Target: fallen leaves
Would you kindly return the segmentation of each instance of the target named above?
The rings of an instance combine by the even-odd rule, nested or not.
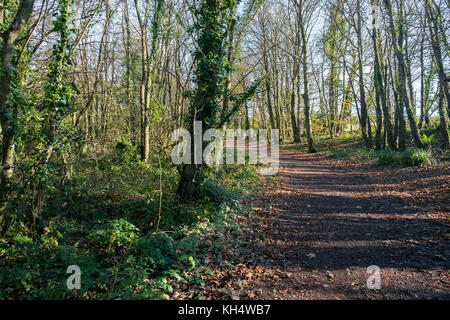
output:
[[[302,160],[304,172],[296,166],[294,161],[288,162],[295,167],[286,170],[282,169],[280,180],[275,184],[266,185],[266,194],[244,200],[243,204],[252,209],[251,218],[238,218],[239,223],[246,225],[250,231],[240,245],[252,245],[251,249],[242,253],[237,246],[227,246],[224,250],[224,262],[218,263],[212,258],[208,262],[214,273],[205,277],[205,297],[209,299],[241,299],[332,298],[356,297],[361,298],[386,298],[385,293],[369,292],[366,287],[366,269],[360,265],[370,251],[375,258],[393,267],[383,270],[383,284],[392,290],[386,297],[399,298],[409,298],[429,292],[439,293],[445,291],[450,282],[449,274],[430,269],[446,264],[448,248],[443,242],[450,239],[450,233],[440,227],[433,228],[421,222],[433,219],[443,221],[449,218],[449,166],[423,168],[379,168],[343,160],[338,163],[315,155],[306,155],[293,152],[289,156]],[[352,249],[350,256],[335,251]],[[335,247],[333,251],[326,251],[327,244]],[[231,269],[227,267],[229,261],[236,265]],[[338,237],[345,237],[341,242]]]

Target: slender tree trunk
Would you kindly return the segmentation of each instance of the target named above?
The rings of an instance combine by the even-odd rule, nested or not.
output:
[[[426,22],[424,24],[421,37],[422,37],[420,45],[420,81],[421,85],[420,92],[420,118],[418,127],[420,131],[423,127],[423,123],[425,116],[425,71],[424,54],[425,32],[425,26]]]
[[[297,122],[295,109],[296,103],[296,93],[297,89],[296,88],[298,84],[297,83],[296,79],[297,75],[295,73],[292,81],[291,102],[291,107],[290,111],[291,119],[292,130],[293,132],[294,143],[300,143],[301,141],[300,131],[297,126]],[[298,68],[298,65],[295,66]]]
[[[303,10],[300,10],[299,14],[299,18],[300,32],[302,40],[302,54],[303,78],[304,94],[303,92],[304,112],[304,123],[306,134],[308,146],[308,153],[315,153],[314,143],[312,135],[311,120],[310,92],[309,86],[308,61],[309,56],[308,53],[308,42],[305,23],[302,13]]]
[[[141,134],[140,132],[141,140],[141,161],[147,162],[149,158],[149,138],[150,132],[149,119],[149,82],[150,74],[148,66],[149,58],[149,52],[147,44],[148,42],[146,20],[147,20],[148,10],[146,6],[144,16],[143,18],[139,6],[139,1],[135,0],[135,7],[141,33],[141,71],[140,96],[140,110]]]
[[[443,93],[445,95],[447,102],[447,109],[450,110],[450,95],[449,86],[448,82],[449,80],[445,72],[441,49],[441,37],[438,23],[435,10],[434,11],[430,0],[426,0],[426,14],[429,21],[429,27],[431,38],[431,42],[434,59],[437,69],[439,76],[439,83]]]
[[[123,29],[123,39],[125,50],[125,65],[126,69],[125,73],[126,79],[126,104],[130,114],[129,121],[129,132],[133,142],[136,135],[135,117],[135,113],[134,106],[132,102],[132,91],[131,80],[132,72],[131,49],[131,29],[129,16],[129,12],[128,1],[124,1],[123,20],[124,18]]]
[[[442,147],[445,148],[449,148],[450,146],[448,130],[448,124],[447,119],[445,114],[444,101],[444,89],[441,85],[440,89],[439,100],[438,106],[440,118],[440,125],[442,136],[443,144],[442,142]]]
[[[272,130],[273,129],[277,128],[275,122],[274,114],[273,110],[272,101],[271,84],[269,72],[270,72],[269,68],[266,54],[264,52],[264,64],[266,75],[266,79],[265,83],[266,87],[267,107],[269,114],[270,121],[271,125]]]
[[[365,144],[368,149],[372,148],[372,139],[369,129],[370,124],[369,122],[366,96],[364,80],[364,72],[362,58],[363,54],[362,32],[362,26],[361,7],[360,0],[358,0],[357,5],[357,20],[358,30],[357,34],[358,48],[358,56],[359,88],[360,94],[361,116],[361,128],[363,137]]]
[[[378,41],[378,37],[377,32],[376,25],[374,22],[374,27],[372,31],[372,36],[375,54],[375,83],[377,98],[377,105],[381,102],[381,106],[384,118],[384,126],[388,145],[390,149],[395,150],[396,146],[392,125],[391,117],[387,102],[386,92],[385,87],[383,80],[381,56]]]

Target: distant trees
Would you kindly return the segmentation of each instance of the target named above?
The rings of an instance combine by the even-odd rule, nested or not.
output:
[[[264,77],[264,90],[260,91],[251,104],[254,123],[262,127],[280,129],[282,140],[290,139],[298,143],[304,135],[308,139],[308,150],[313,152],[313,137],[326,134],[333,139],[358,128],[367,149],[381,149],[404,150],[409,146],[409,136],[416,147],[425,148],[422,138],[423,124],[431,125],[430,116],[437,120],[438,115],[444,142],[448,133],[447,82],[448,76],[445,70],[449,62],[445,20],[449,13],[443,2],[431,1],[421,9],[419,3],[407,0],[393,1],[378,0],[370,2],[357,0],[345,1],[290,1],[286,4],[276,0],[268,0],[263,3],[255,19],[251,24],[244,51],[246,64],[254,67],[253,73]],[[441,87],[444,99],[439,99]]]

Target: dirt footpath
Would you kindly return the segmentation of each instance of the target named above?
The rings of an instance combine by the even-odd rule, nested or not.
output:
[[[234,299],[450,299],[450,232],[448,222],[417,212],[411,195],[421,190],[410,190],[413,186],[404,186],[409,176],[405,173],[399,184],[387,184],[388,177],[362,170],[358,165],[292,151],[284,151],[281,155],[281,165],[278,188],[271,186],[266,196],[258,201],[266,204],[267,209],[259,214],[262,236],[258,239],[259,245],[245,256],[239,257],[234,270],[219,272],[221,279],[215,283],[222,285],[228,283]],[[372,265],[379,266],[381,273],[381,290],[370,290],[367,286],[368,275],[367,268]],[[448,168],[440,168],[438,173],[427,171],[412,182],[435,176],[444,187],[444,199],[448,194]],[[208,298],[218,298],[217,294],[211,294]]]

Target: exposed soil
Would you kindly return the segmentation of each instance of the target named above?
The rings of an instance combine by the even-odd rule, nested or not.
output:
[[[448,222],[449,210],[449,166],[429,168],[391,168],[378,169],[366,164],[328,159],[318,155],[309,155],[295,151],[284,151],[281,155],[281,166],[278,185],[268,185],[266,195],[258,199],[249,199],[247,204],[255,208],[259,229],[247,242],[253,242],[251,250],[235,259],[236,267],[231,270],[225,267],[219,268],[209,279],[205,296],[212,299],[228,298],[241,299],[450,299],[450,230]],[[367,268],[373,265],[379,266],[381,270],[381,290],[370,290],[367,286]]]

